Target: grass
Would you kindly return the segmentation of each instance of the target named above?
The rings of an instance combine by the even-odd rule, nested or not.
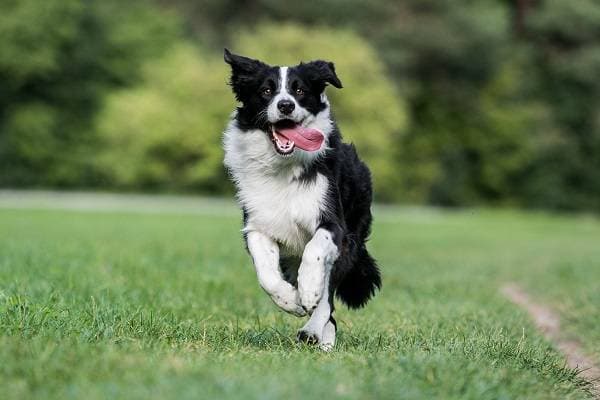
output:
[[[3,399],[119,398],[124,399],[172,398],[299,399],[321,397],[359,399],[383,398],[426,399],[574,399],[589,398],[586,387],[574,371],[565,368],[563,359],[534,329],[526,314],[504,299],[497,290],[502,283],[512,279],[561,310],[569,334],[579,334],[592,354],[600,354],[600,289],[600,221],[590,217],[566,217],[506,211],[480,211],[443,212],[435,209],[378,208],[370,248],[382,266],[385,287],[365,311],[337,310],[339,332],[337,348],[328,355],[292,340],[302,321],[278,311],[259,287],[240,237],[240,216],[228,203],[199,202],[199,207],[178,208],[176,200],[159,201],[161,213],[109,210],[81,211],[16,208],[22,204],[5,203],[0,210],[0,384]]]

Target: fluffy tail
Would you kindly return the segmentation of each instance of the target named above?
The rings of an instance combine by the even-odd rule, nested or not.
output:
[[[379,270],[375,261],[369,254],[365,248],[361,247],[358,251],[356,261],[354,265],[346,274],[336,289],[336,296],[349,307],[355,309],[363,307],[375,293],[376,290],[381,288],[381,278]]]

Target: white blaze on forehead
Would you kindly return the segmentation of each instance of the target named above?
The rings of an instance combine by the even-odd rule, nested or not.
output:
[[[280,67],[280,94],[288,94],[287,89],[287,83],[288,67]]]
[[[307,111],[301,111],[298,103],[294,97],[288,92],[288,77],[289,67],[283,66],[279,68],[279,90],[276,96],[274,96],[269,105],[267,111],[269,121],[274,122],[284,118],[290,118],[294,120],[299,120],[303,118]],[[277,104],[282,100],[289,100],[295,103],[295,108],[291,115],[283,115],[278,111]]]
[[[277,94],[275,101],[279,101],[283,99],[288,99],[294,101],[296,100],[289,94],[288,89],[288,73],[289,67],[285,66],[284,67],[280,67],[280,89],[278,95]]]

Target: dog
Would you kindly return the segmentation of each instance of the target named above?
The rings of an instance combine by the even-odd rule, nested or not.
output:
[[[224,163],[236,187],[238,200],[243,214],[243,235],[247,249],[252,258],[260,285],[281,309],[296,316],[311,316],[296,336],[299,341],[317,345],[326,351],[334,348],[337,328],[333,315],[335,295],[350,308],[361,308],[382,287],[379,267],[366,249],[366,242],[370,234],[372,191],[371,176],[368,168],[359,158],[353,145],[343,143],[340,131],[332,116],[325,88],[329,85],[341,90],[342,86],[332,62],[318,60],[291,66],[271,66],[261,61],[234,54],[225,48],[224,59],[231,68],[230,86],[239,104],[224,132]]]

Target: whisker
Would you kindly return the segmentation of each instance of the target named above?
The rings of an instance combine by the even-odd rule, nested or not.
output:
[[[266,123],[268,120],[267,110],[261,110],[256,116],[254,120],[255,123],[258,124]]]

